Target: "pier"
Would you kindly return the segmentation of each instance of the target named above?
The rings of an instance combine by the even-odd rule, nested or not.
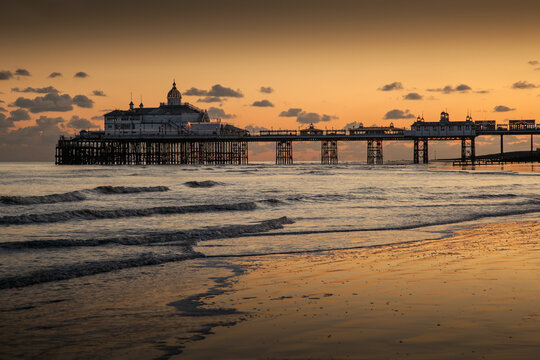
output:
[[[143,136],[99,136],[82,134],[73,138],[60,137],[56,147],[55,163],[59,165],[132,165],[155,164],[171,165],[180,164],[224,164],[239,165],[248,163],[248,143],[253,142],[268,142],[275,143],[276,164],[294,164],[293,142],[321,142],[321,164],[337,164],[339,160],[338,143],[348,141],[365,142],[367,149],[366,163],[371,164],[384,164],[383,147],[385,141],[406,141],[414,143],[411,156],[413,163],[429,163],[429,143],[433,141],[461,141],[461,156],[459,160],[453,161],[454,165],[481,165],[516,161],[505,157],[504,148],[504,136],[517,135],[529,135],[531,139],[531,154],[533,153],[534,135],[540,135],[540,128],[521,129],[477,130],[471,135],[426,135],[418,136],[404,130],[391,127],[384,128],[364,128],[365,131],[325,130],[310,132],[291,130],[262,131],[258,134],[212,135]],[[500,157],[488,160],[477,158],[475,140],[480,136],[494,136],[500,136]],[[531,156],[531,161],[537,161],[538,157]]]

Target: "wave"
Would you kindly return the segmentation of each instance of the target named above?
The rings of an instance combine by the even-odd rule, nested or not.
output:
[[[68,202],[83,201],[87,199],[86,193],[91,192],[108,195],[109,194],[129,194],[145,192],[161,192],[170,190],[165,186],[139,187],[111,186],[99,186],[94,188],[63,193],[38,196],[0,196],[0,203],[7,205],[23,205],[46,204]]]
[[[96,261],[54,267],[36,271],[26,275],[13,276],[0,279],[0,290],[4,289],[24,287],[48,282],[72,279],[84,276],[92,275],[109,272],[122,269],[152,265],[157,265],[170,262],[175,262],[204,257],[202,253],[194,253],[182,254],[158,255],[151,253],[147,253],[135,258],[118,260]]]
[[[210,180],[206,180],[204,181],[189,181],[184,183],[184,185],[193,188],[209,188],[218,185],[222,185],[222,183],[217,182]]]
[[[174,245],[193,245],[198,241],[228,238],[232,238],[242,236],[246,236],[253,233],[261,233],[282,228],[287,224],[292,224],[295,222],[286,217],[279,218],[261,221],[255,224],[243,225],[234,225],[177,231],[161,232],[137,235],[110,238],[90,239],[86,240],[76,239],[38,240],[0,243],[0,248],[9,249],[21,249],[30,248],[35,249],[50,248],[73,247],[90,247],[107,245],[111,244],[126,245],[145,245],[169,243],[174,243]]]
[[[471,199],[498,199],[515,198],[519,196],[515,194],[477,194],[475,195],[470,195],[464,196],[464,198]]]
[[[112,219],[130,217],[141,217],[155,215],[161,215],[195,213],[233,211],[242,211],[255,210],[257,207],[257,203],[264,203],[272,205],[280,204],[281,201],[274,199],[270,199],[252,202],[246,202],[227,204],[214,204],[198,205],[176,206],[167,206],[146,208],[134,209],[87,209],[71,210],[49,213],[38,213],[9,216],[0,217],[0,226],[48,223],[63,222],[73,220],[85,220]]]

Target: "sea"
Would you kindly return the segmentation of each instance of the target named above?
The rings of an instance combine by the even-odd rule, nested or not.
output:
[[[90,358],[106,345],[111,354],[129,356],[135,338],[143,352],[153,347],[157,358],[181,353],[180,341],[193,338],[175,335],[176,346],[170,345],[171,331],[164,315],[138,299],[138,294],[150,292],[145,301],[163,296],[161,284],[176,283],[176,308],[169,306],[171,312],[178,311],[184,318],[176,323],[175,332],[184,333],[185,319],[198,311],[202,297],[244,270],[229,265],[236,259],[279,254],[290,256],[312,252],[380,246],[396,243],[443,239],[462,229],[488,223],[523,221],[540,221],[540,173],[538,165],[461,168],[442,163],[419,165],[404,164],[374,165],[355,163],[328,165],[309,163],[281,166],[270,163],[256,163],[240,166],[58,166],[48,163],[0,163],[0,326],[0,356]],[[128,340],[105,342],[96,334],[107,329],[120,340],[127,323],[137,333]],[[111,299],[129,294],[131,301],[140,305],[135,311],[126,300],[120,302],[126,311],[111,306]],[[150,330],[162,320],[163,330]],[[190,296],[191,302],[181,302]]]

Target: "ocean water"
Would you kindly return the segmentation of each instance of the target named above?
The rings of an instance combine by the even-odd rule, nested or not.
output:
[[[0,328],[3,333],[11,331],[20,319],[13,315],[16,311],[26,317],[26,329],[16,336],[8,337],[21,356],[39,356],[15,340],[30,334],[45,349],[62,346],[51,341],[59,332],[43,334],[44,329],[30,326],[42,316],[56,317],[57,307],[44,307],[38,312],[25,315],[24,311],[65,299],[41,300],[68,290],[79,298],[111,297],[110,291],[129,288],[135,278],[147,276],[159,266],[160,271],[173,270],[184,282],[195,281],[204,288],[219,273],[227,260],[251,255],[288,254],[383,245],[402,242],[444,238],[458,229],[491,222],[540,220],[540,172],[530,164],[519,170],[511,168],[460,169],[438,164],[369,166],[364,164],[343,164],[332,166],[304,163],[288,166],[259,163],[242,166],[56,166],[44,163],[20,164],[0,164],[0,316],[5,322]],[[108,290],[93,289],[91,294],[84,293],[89,285],[105,277]],[[84,322],[99,315],[80,315],[77,321]],[[105,323],[93,328],[97,332],[111,324]],[[28,302],[35,301],[30,305],[17,307],[15,303]],[[89,337],[87,333],[76,342]],[[197,267],[189,266],[195,260]]]

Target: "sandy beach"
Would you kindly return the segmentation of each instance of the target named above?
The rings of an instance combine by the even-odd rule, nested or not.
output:
[[[494,224],[460,231],[457,235],[446,239],[352,250],[284,256],[267,256],[241,261],[251,269],[238,278],[231,291],[205,299],[211,308],[235,308],[246,320],[230,327],[215,327],[204,340],[188,343],[180,357],[192,359],[228,358],[233,359],[385,359],[393,358],[432,359],[476,358],[481,359],[534,359],[540,351],[540,224],[536,222]]]

